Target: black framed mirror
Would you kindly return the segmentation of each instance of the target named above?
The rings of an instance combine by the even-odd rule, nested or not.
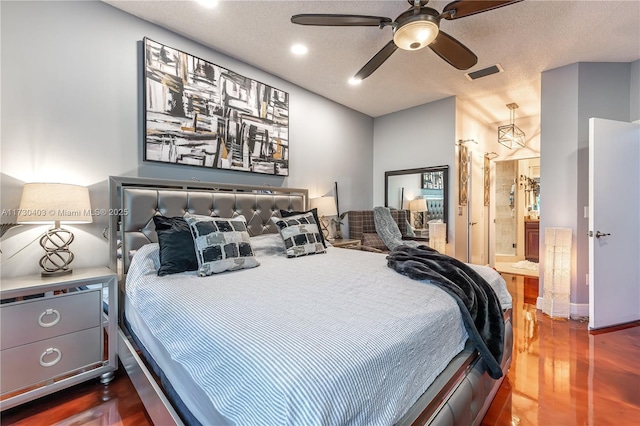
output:
[[[410,205],[411,201],[424,199],[418,205],[426,206],[426,210],[417,215],[412,215],[420,219],[412,224],[417,231],[415,236],[420,236],[421,232],[426,228],[429,221],[441,221],[448,224],[448,185],[449,165],[442,166],[386,171],[385,176],[385,206],[391,208],[413,210]]]

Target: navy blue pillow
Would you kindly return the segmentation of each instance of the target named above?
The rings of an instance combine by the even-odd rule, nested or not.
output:
[[[164,216],[154,216],[153,218],[160,248],[159,255],[161,265],[158,271],[158,276],[173,274],[188,271],[194,271],[198,270],[198,266],[193,237],[190,228],[186,222],[182,217],[176,217],[168,218]]]
[[[322,226],[317,214],[317,207],[307,211],[294,211],[280,210],[281,217],[284,218],[295,215],[310,213],[312,214],[320,231],[319,235],[322,243],[325,248],[327,247],[321,227]]]

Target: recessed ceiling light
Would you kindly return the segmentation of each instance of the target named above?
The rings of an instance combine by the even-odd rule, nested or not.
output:
[[[304,45],[300,44],[296,44],[291,47],[291,52],[297,55],[305,55],[307,52],[308,54],[308,48]]]
[[[350,85],[359,85],[362,81],[363,80],[353,77],[351,77],[348,82],[349,82]]]
[[[218,5],[219,1],[217,0],[196,0],[200,5],[206,8],[214,8]]]

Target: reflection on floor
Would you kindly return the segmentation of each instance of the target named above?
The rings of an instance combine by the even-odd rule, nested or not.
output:
[[[539,277],[539,270],[535,270],[516,268],[512,266],[517,261],[512,261],[510,262],[495,262],[495,269],[501,273],[523,275],[533,277]]]
[[[514,352],[511,368],[483,422],[483,426],[552,425],[597,425],[638,426],[640,417],[640,325],[600,334],[588,333],[586,322],[567,320],[552,320],[535,307],[538,294],[538,279],[515,275],[503,274],[513,297]]]

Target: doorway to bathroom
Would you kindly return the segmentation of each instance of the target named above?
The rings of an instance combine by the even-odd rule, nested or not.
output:
[[[539,277],[539,259],[540,181],[540,157],[533,158],[501,161],[496,161],[495,165],[494,206],[494,220],[495,244],[493,253],[495,253],[494,264],[497,270],[501,272]]]

